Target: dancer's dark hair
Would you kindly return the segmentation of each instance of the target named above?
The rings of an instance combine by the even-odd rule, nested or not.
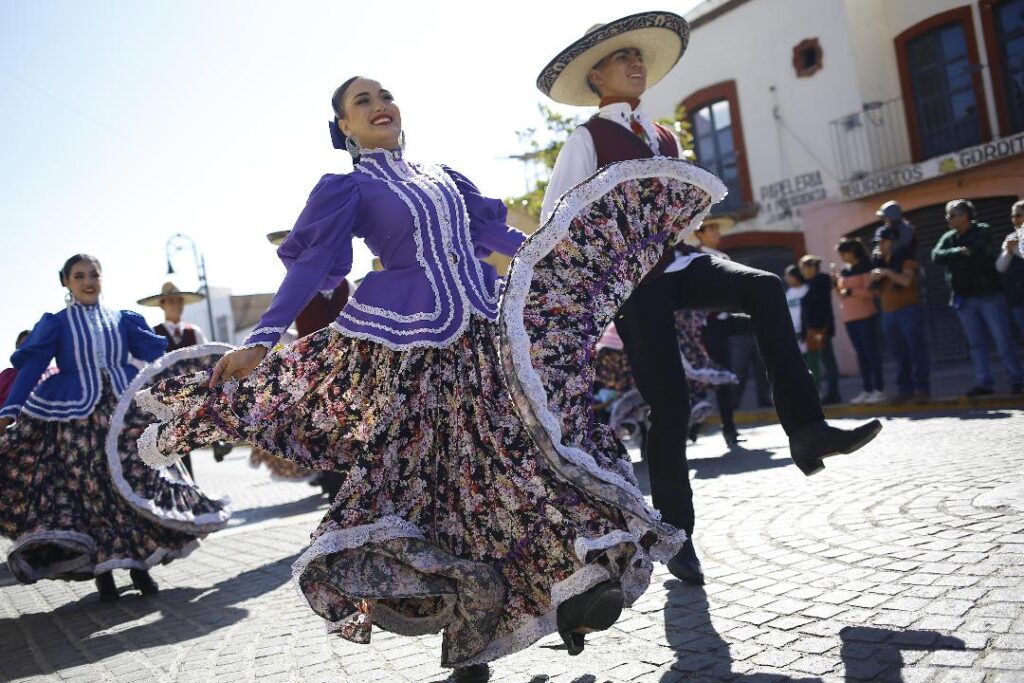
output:
[[[31,334],[31,330],[23,330],[17,335],[16,342],[16,348],[20,347],[26,338]]]
[[[102,271],[102,267],[100,262],[96,257],[88,254],[80,253],[72,256],[66,260],[63,266],[59,271],[60,281],[62,285],[66,285],[66,281],[73,267],[80,262],[87,261],[94,263],[97,269]]]
[[[330,126],[330,132],[333,146],[337,149],[346,150],[346,136],[343,134],[338,126],[339,119],[345,118],[344,107],[344,97],[348,89],[354,81],[362,77],[357,75],[348,79],[335,89],[331,99],[331,104],[334,115],[334,119]]]

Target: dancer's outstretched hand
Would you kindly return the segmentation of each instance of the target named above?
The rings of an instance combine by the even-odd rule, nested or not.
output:
[[[235,379],[242,379],[249,375],[268,353],[266,346],[257,345],[251,347],[234,350],[222,356],[214,368],[209,385],[212,388],[220,382]]]

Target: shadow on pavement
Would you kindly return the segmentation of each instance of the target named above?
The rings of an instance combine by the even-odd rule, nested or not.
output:
[[[726,681],[742,683],[823,683],[818,676],[787,676],[776,673],[738,673],[732,671],[732,659],[729,645],[714,628],[708,611],[709,603],[704,589],[674,581],[670,585],[664,617],[667,642],[676,654],[677,660],[661,679],[662,683],[675,683],[681,674],[703,681]],[[932,631],[897,631],[879,628],[850,626],[842,629],[838,635],[841,642],[840,655],[845,672],[844,679],[848,681],[903,681],[902,672],[905,664],[904,651],[964,650],[966,645],[961,640]],[[777,665],[772,669],[786,669]]]
[[[157,596],[145,598],[133,592],[112,603],[100,603],[94,592],[74,602],[65,604],[53,611],[22,614],[16,618],[0,619],[0,652],[4,658],[2,674],[15,678],[51,674],[40,669],[34,657],[12,655],[29,652],[34,648],[43,648],[47,665],[55,672],[110,658],[122,653],[201,638],[244,619],[249,611],[236,604],[276,589],[291,578],[290,568],[297,554],[255,569],[246,571],[208,587],[163,588]],[[127,582],[127,573],[118,571],[114,574],[123,591]]]
[[[689,458],[687,462],[693,478],[702,479],[712,479],[716,477],[790,466],[792,462],[787,455],[781,458],[773,457],[778,451],[763,449],[747,449],[737,446],[728,451],[723,444],[724,453],[715,457]],[[646,495],[650,495],[650,481],[647,463],[643,461],[633,461],[633,469],[641,490]]]
[[[899,631],[870,627],[845,627],[839,634],[842,641],[841,656],[845,669],[846,681],[878,680],[895,681],[902,680],[901,672],[905,664],[903,652],[912,651],[965,650],[965,644],[962,640],[933,631]]]
[[[327,511],[327,499],[321,494],[317,493],[302,499],[265,507],[248,508],[233,512],[232,516],[227,528],[233,528],[256,523],[270,519],[280,519],[320,510]]]

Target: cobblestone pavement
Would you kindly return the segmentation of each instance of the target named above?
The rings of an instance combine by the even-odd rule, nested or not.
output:
[[[828,461],[825,472],[807,480],[788,462],[783,432],[776,426],[747,429],[746,449],[728,453],[718,435],[705,436],[690,450],[698,514],[696,541],[709,579],[704,589],[682,585],[659,566],[651,588],[611,631],[590,636],[583,656],[569,658],[553,637],[493,665],[493,680],[523,682],[685,681],[804,682],[855,680],[997,682],[1024,681],[1024,448],[1024,411],[1004,411],[888,421],[882,434],[866,453]],[[307,484],[270,483],[265,473],[248,470],[242,448],[220,465],[199,456],[199,481],[232,494],[240,508],[232,527],[210,537],[191,558],[153,570],[163,589],[158,597],[146,600],[128,588],[127,575],[115,575],[125,594],[117,604],[99,605],[91,583],[43,582],[33,586],[17,586],[5,570],[0,573],[0,679],[99,681],[442,681],[438,637],[409,639],[376,632],[371,646],[358,646],[328,635],[290,584],[290,567],[324,510],[323,501]]]

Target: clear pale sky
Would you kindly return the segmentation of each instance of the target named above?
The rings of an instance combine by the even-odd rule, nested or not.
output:
[[[104,265],[104,304],[143,311],[152,324],[162,320],[159,309],[140,309],[134,300],[155,292],[166,278],[165,242],[176,231],[190,235],[205,255],[210,283],[240,294],[275,290],[284,272],[264,234],[291,227],[311,188],[323,173],[350,171],[349,155],[332,149],[327,130],[332,89],[356,73],[379,79],[394,93],[402,110],[409,158],[443,162],[469,175],[487,195],[503,197],[524,191],[522,164],[500,158],[523,150],[514,132],[541,123],[536,105],[544,99],[534,85],[539,70],[561,49],[592,25],[645,9],[615,1],[561,2],[405,2],[186,0],[165,1],[0,0],[0,265],[6,294],[0,324],[0,367],[6,366],[17,332],[64,305],[57,272],[66,257],[81,251],[97,255]],[[191,254],[175,255],[176,283],[185,290],[197,286]],[[680,0],[651,7],[685,14],[698,0]],[[353,276],[368,270],[370,254],[360,245]]]

